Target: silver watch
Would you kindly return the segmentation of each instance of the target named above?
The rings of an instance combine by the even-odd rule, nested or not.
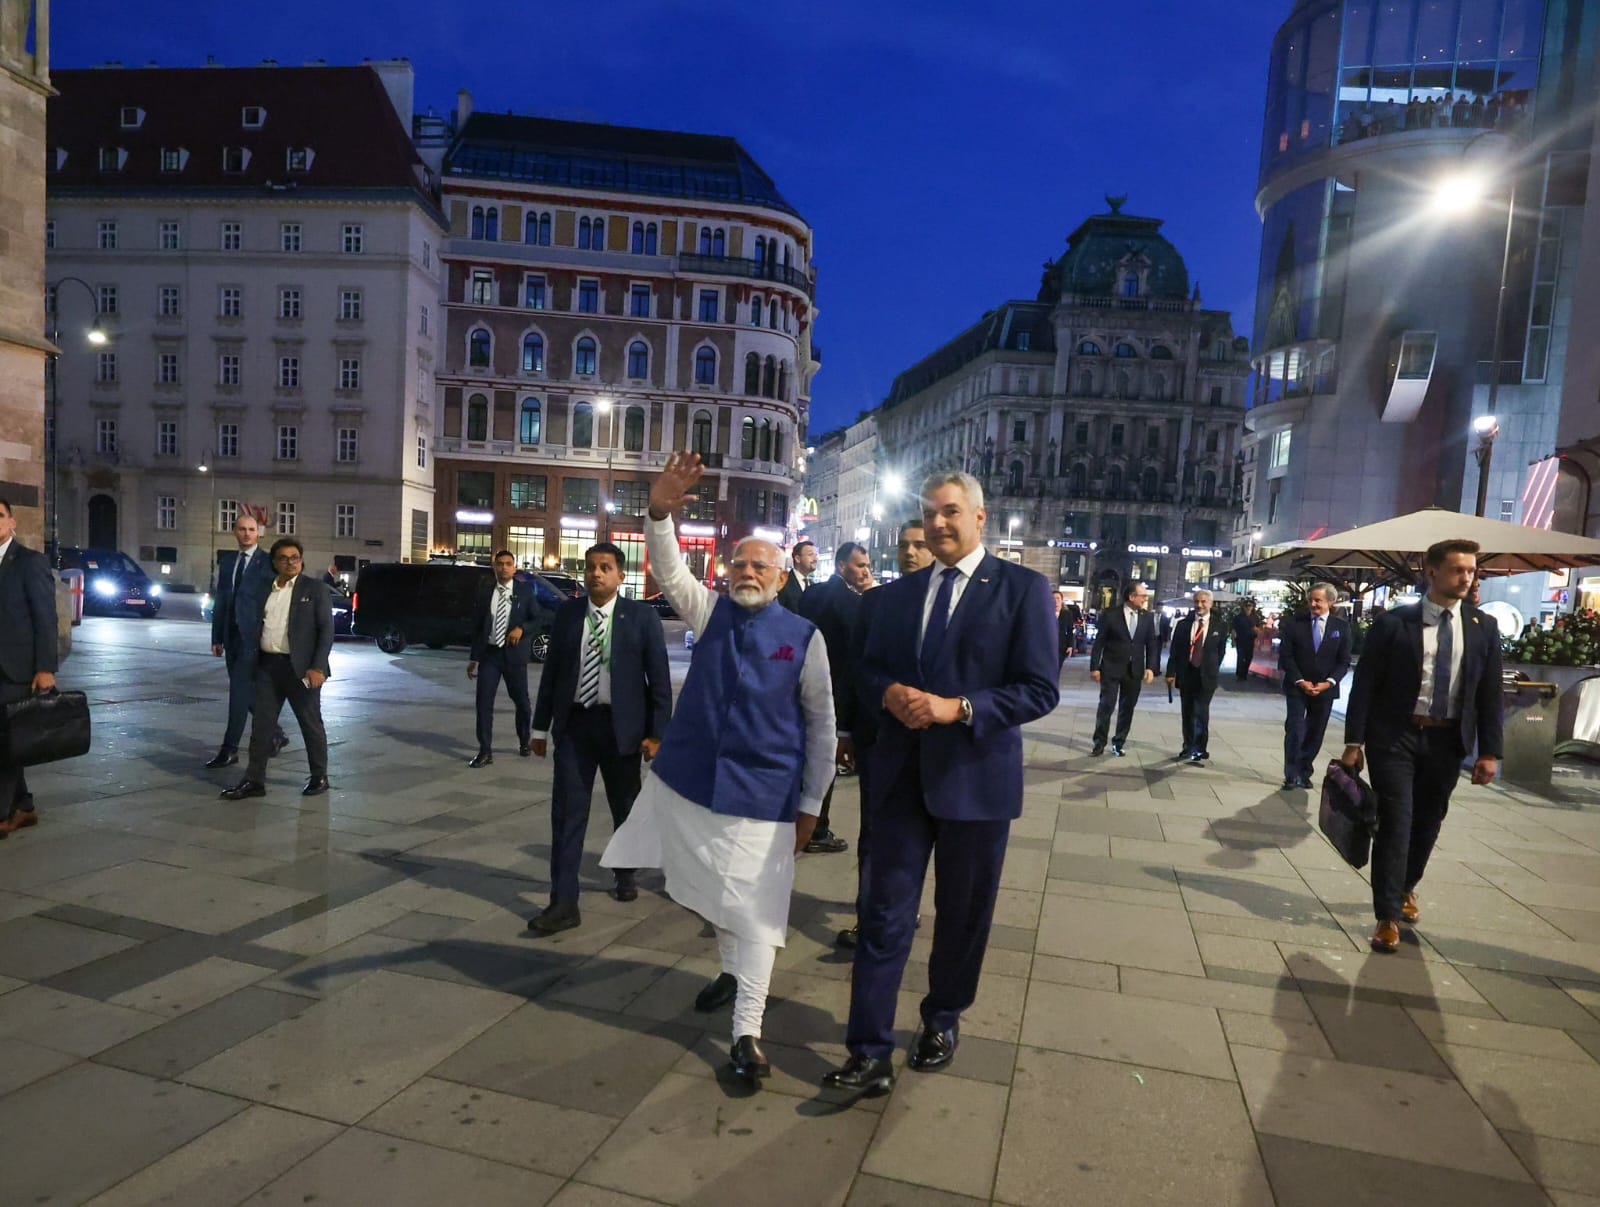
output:
[[[969,699],[965,697],[959,697],[960,711],[960,719],[963,724],[971,724],[973,717],[973,708]]]

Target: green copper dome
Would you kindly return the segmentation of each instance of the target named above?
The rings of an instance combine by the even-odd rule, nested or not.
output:
[[[1038,300],[1056,303],[1065,294],[1127,297],[1125,279],[1130,273],[1139,277],[1139,297],[1162,300],[1188,300],[1191,296],[1189,272],[1179,252],[1160,232],[1163,220],[1121,214],[1124,197],[1108,197],[1110,212],[1089,218],[1068,236],[1068,249],[1056,260],[1047,263]]]

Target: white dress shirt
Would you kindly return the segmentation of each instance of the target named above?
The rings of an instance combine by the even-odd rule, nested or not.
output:
[[[586,608],[579,655],[580,679],[584,653],[589,641],[594,618],[598,615],[600,623],[601,646],[604,653],[600,667],[597,706],[609,706],[612,701],[611,640],[614,632],[613,623],[617,597],[615,595],[602,607],[597,607],[591,600]]]
[[[290,607],[296,580],[291,578],[286,586],[280,586],[275,577],[266,605],[259,648],[264,652],[288,655],[290,651],[287,629]]]
[[[7,538],[4,542],[0,542],[0,559],[1,561],[9,550],[14,538]]]
[[[957,562],[954,567],[957,572],[951,590],[949,609],[946,615],[946,624],[954,614],[969,581],[986,555],[986,548],[980,544],[977,548]],[[919,653],[921,641],[921,635],[925,634],[931,618],[945,568],[943,563],[935,562],[923,606],[921,625],[919,632]]]
[[[1452,637],[1449,695],[1446,720],[1460,717],[1463,686],[1461,671],[1465,641],[1463,628],[1464,612],[1459,600],[1446,609],[1425,596],[1422,603],[1422,659],[1420,693],[1412,709],[1414,715],[1425,716],[1431,713],[1437,661],[1440,616],[1448,611],[1451,615]]]

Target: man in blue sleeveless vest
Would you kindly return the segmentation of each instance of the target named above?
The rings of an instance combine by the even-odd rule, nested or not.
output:
[[[671,519],[704,473],[696,453],[673,453],[651,489],[646,540],[651,569],[664,595],[697,636],[690,668],[661,746],[627,821],[618,829],[601,860],[605,867],[663,868],[668,895],[712,923],[717,933],[722,972],[696,999],[696,1008],[708,1012],[734,1002],[732,1064],[737,1075],[756,1087],[771,1071],[758,1042],[776,952],[785,943],[796,856],[809,840],[835,769],[836,727],[828,659],[823,638],[812,623],[775,603],[782,554],[772,543],[751,538],[739,543],[729,564],[730,595],[725,598],[699,584],[684,563]]]

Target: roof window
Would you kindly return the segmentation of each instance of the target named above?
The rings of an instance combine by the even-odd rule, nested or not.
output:
[[[127,152],[124,148],[116,147],[100,147],[98,153],[98,167],[101,172],[113,172],[121,170],[127,158]]]
[[[247,129],[259,129],[264,126],[266,118],[266,111],[264,107],[256,105],[250,105],[242,107],[241,120],[242,126]]]
[[[311,148],[303,147],[289,147],[286,152],[286,169],[292,173],[304,173],[310,170],[316,154]]]
[[[137,129],[141,127],[145,116],[145,111],[136,106],[124,106],[120,108],[119,125],[121,129]]]
[[[242,173],[246,170],[252,153],[246,148],[235,146],[224,146],[223,151],[223,172],[228,173]]]

